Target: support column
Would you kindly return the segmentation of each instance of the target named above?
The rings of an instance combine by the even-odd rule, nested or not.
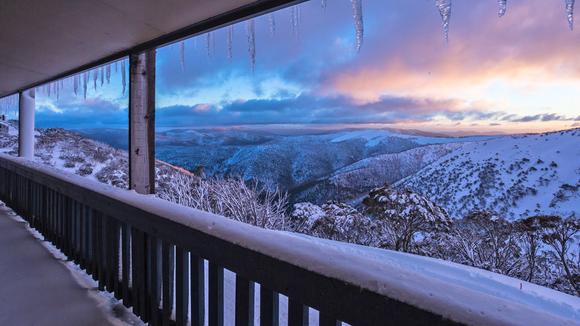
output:
[[[34,157],[35,138],[34,134],[35,118],[35,88],[18,93],[19,95],[19,156],[29,159],[33,159]]]
[[[155,191],[155,86],[156,50],[151,50],[146,52],[135,54],[130,56],[130,72],[129,109],[129,178],[130,188],[141,194],[153,194]]]

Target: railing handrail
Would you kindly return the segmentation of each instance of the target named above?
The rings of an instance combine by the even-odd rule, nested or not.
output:
[[[156,198],[117,188],[23,159],[0,154],[0,167],[53,190],[147,234],[172,243],[272,290],[286,295],[339,320],[353,324],[378,325],[385,322],[412,324],[503,324],[517,323],[520,318],[537,315],[536,321],[552,324],[567,324],[556,316],[539,313],[530,308],[521,307],[504,316],[485,312],[490,302],[492,307],[510,302],[474,291],[458,286],[426,277],[394,266],[387,266],[345,251],[326,247],[322,250],[307,239],[282,232],[263,229],[220,216],[175,204]],[[422,285],[400,282],[397,273],[404,273],[406,278]]]

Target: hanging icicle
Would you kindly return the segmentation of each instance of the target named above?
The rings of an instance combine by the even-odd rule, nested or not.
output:
[[[506,14],[507,10],[507,0],[498,0],[498,15],[499,17],[503,17]]]
[[[100,86],[102,87],[104,83],[105,79],[105,71],[104,66],[101,66],[100,69]]]
[[[230,25],[228,28],[227,33],[227,43],[228,59],[231,60],[232,60],[233,56],[233,39],[234,29],[234,25]]]
[[[118,73],[118,61],[115,61],[115,73]]]
[[[78,75],[74,75],[76,76],[73,76],[73,90],[76,97],[78,94],[78,88],[79,84]]]
[[[216,42],[215,38],[216,39],[215,35],[216,34],[212,35],[212,52],[215,56],[216,50]]]
[[[565,0],[565,3],[567,18],[570,30],[573,30],[574,26],[574,14],[575,0]]]
[[[360,52],[364,39],[364,24],[363,17],[362,0],[351,0],[353,13],[353,17],[355,25],[356,41],[356,48],[357,52]]]
[[[276,25],[275,14],[273,13],[272,12],[269,16],[268,20],[269,22],[269,28],[270,34],[273,38],[275,36],[276,32]]]
[[[256,50],[255,29],[255,23],[253,19],[252,19],[247,22],[247,33],[248,45],[248,49],[252,71],[253,72],[255,71],[256,57]]]
[[[180,63],[181,71],[183,72],[185,69],[185,41],[181,41],[180,44]]]
[[[110,84],[111,72],[111,66],[112,65],[108,64],[106,66],[106,76],[107,84]]]
[[[297,19],[297,13],[296,6],[293,6],[291,9],[291,14],[290,12],[291,18],[290,16],[291,22],[291,29],[292,35],[297,36],[297,28],[298,24]]]
[[[327,0],[321,0],[321,7],[324,9],[326,9],[327,5]]]
[[[449,35],[449,25],[451,13],[452,0],[435,0],[436,6],[438,9],[442,19],[442,23],[444,35],[444,39],[446,43],[448,43]]]
[[[84,72],[83,75],[83,86],[84,98],[86,101],[87,95],[88,82],[89,76],[89,72]]]
[[[100,70],[96,69],[94,70],[93,71],[93,79],[94,91],[96,91],[97,87],[98,75],[98,71]]]
[[[206,35],[206,48],[208,57],[212,58],[211,57],[212,53],[211,52],[212,36],[212,32],[208,32]]]
[[[125,60],[122,60],[121,63],[121,68],[122,86],[122,94],[125,95],[126,89],[126,71]]]

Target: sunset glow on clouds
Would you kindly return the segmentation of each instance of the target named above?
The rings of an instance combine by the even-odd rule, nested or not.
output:
[[[325,11],[317,0],[300,5],[302,16],[299,36],[293,35],[290,29],[290,8],[276,12],[276,35],[271,37],[267,17],[259,17],[256,21],[257,58],[255,72],[251,71],[247,50],[247,37],[244,23],[237,24],[234,36],[234,57],[227,59],[226,34],[224,30],[215,31],[209,45],[204,35],[186,41],[186,65],[182,72],[179,57],[179,46],[175,44],[158,50],[158,125],[170,127],[258,124],[308,124],[414,128],[432,131],[467,133],[526,132],[562,129],[580,126],[580,32],[568,30],[563,1],[533,0],[510,1],[507,16],[497,18],[497,0],[466,0],[454,2],[449,43],[443,41],[440,17],[431,0],[364,0],[365,38],[361,53],[354,51],[354,30],[349,0],[336,0],[329,3]],[[39,122],[46,125],[79,126],[66,112],[76,112],[72,116],[90,124],[91,116],[100,117],[104,111],[109,121],[126,115],[126,100],[117,86],[89,93],[90,99],[85,103],[72,96],[65,96],[57,102],[53,99],[40,99]]]

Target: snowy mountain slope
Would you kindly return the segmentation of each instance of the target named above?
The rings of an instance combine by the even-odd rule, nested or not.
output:
[[[297,198],[301,201],[310,200],[319,203],[323,199],[329,200],[350,201],[366,195],[371,189],[394,183],[399,180],[415,173],[424,167],[461,146],[459,143],[448,143],[450,144],[431,145],[418,147],[398,153],[390,154],[384,154],[364,159],[339,169],[329,177],[321,180],[317,183],[302,191]]]
[[[563,216],[580,216],[580,128],[564,131],[542,134],[505,137],[476,142],[466,143],[453,152],[441,158],[413,175],[406,178],[396,184],[400,187],[408,187],[426,196],[436,203],[446,208],[453,217],[461,217],[475,210],[490,210],[502,214],[511,219],[541,214],[555,214]]]
[[[159,132],[157,146],[158,158],[168,162],[194,170],[198,166],[204,166],[207,175],[240,176],[247,180],[254,179],[271,188],[277,187],[290,192],[297,201],[309,200],[320,202],[335,198],[332,193],[336,186],[326,180],[344,168],[359,161],[382,155],[402,152],[429,144],[450,143],[487,139],[490,137],[445,137],[417,132],[383,129],[376,129],[333,131],[308,130],[302,131],[257,130],[251,129],[238,130],[234,129],[218,130],[177,129]],[[393,182],[415,171],[416,167],[410,167],[399,174],[394,173],[384,181]],[[382,167],[386,167],[390,159],[385,159]],[[318,191],[321,184],[325,189]]]
[[[128,153],[124,150],[114,148],[102,142],[90,139],[77,133],[61,129],[50,128],[48,129],[37,129],[35,136],[36,140],[35,151],[35,160],[49,166],[91,179],[122,188],[128,188]],[[157,178],[157,187],[165,187],[174,174],[192,174],[187,171],[158,160],[156,164]],[[0,152],[17,156],[17,132],[13,135],[0,135]]]

